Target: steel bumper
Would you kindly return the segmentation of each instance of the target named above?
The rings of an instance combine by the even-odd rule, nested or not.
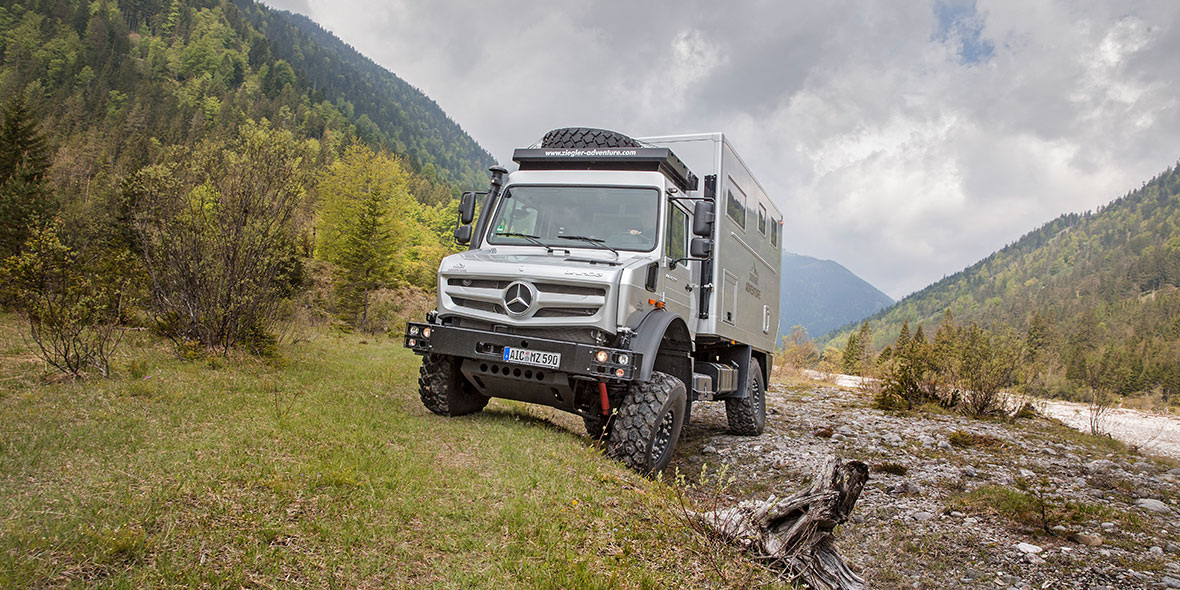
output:
[[[418,354],[439,354],[515,367],[556,371],[570,375],[587,377],[597,381],[606,380],[629,381],[633,379],[641,362],[641,354],[628,350],[557,340],[545,339],[432,324],[411,322],[407,324],[403,345]],[[559,366],[547,367],[507,361],[505,349],[510,347],[561,354]]]

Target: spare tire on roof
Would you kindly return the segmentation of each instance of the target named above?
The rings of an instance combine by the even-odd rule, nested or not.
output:
[[[541,147],[546,148],[596,148],[619,147],[642,147],[635,140],[623,134],[608,130],[592,128],[571,127],[555,129],[545,134],[542,140]]]

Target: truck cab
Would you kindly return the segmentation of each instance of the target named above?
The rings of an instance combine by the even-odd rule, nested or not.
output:
[[[604,130],[565,128],[548,133],[539,146],[515,150],[516,172],[496,167],[487,193],[464,193],[455,238],[469,249],[444,259],[439,267],[437,307],[424,322],[408,324],[404,344],[423,356],[419,393],[428,410],[452,417],[481,410],[491,396],[547,405],[583,416],[588,434],[603,441],[608,454],[641,472],[653,473],[668,465],[694,401],[725,400],[731,430],[740,434],[759,435],[765,424],[765,388],[777,326],[778,257],[766,255],[774,261],[772,284],[773,305],[774,327],[766,311],[756,327],[764,328],[770,343],[739,336],[736,289],[727,294],[715,286],[735,274],[716,263],[735,256],[736,264],[758,263],[731,238],[728,225],[718,219],[720,157],[702,180],[671,149]],[[721,134],[674,137],[699,139],[687,151],[712,154],[721,148],[700,143]],[[735,249],[730,255],[716,250],[718,245]]]

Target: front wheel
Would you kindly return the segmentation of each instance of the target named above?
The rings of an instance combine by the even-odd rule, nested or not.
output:
[[[681,380],[660,372],[653,372],[650,381],[632,383],[619,409],[609,436],[608,455],[622,462],[629,467],[645,475],[661,471],[668,465],[674,453],[684,422],[687,405],[687,396],[685,386]]]
[[[489,398],[482,395],[469,383],[459,370],[460,360],[447,355],[425,354],[420,368],[419,387],[420,398],[427,409],[436,414],[446,416],[460,416],[479,412],[487,405]]]
[[[745,397],[725,400],[727,419],[730,431],[734,434],[752,436],[761,434],[764,430],[766,418],[765,403],[765,389],[760,365],[756,359],[751,359],[748,371]]]

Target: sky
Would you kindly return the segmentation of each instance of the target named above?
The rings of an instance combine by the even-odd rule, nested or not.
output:
[[[1179,162],[1180,137],[1180,1],[939,0],[623,1],[293,0],[264,0],[267,5],[305,14],[378,63],[426,93],[500,162],[511,165],[511,149],[536,143],[548,129],[572,126],[607,127],[635,137],[723,131],[784,214],[784,246],[788,251],[837,261],[896,299],[974,263],[1061,213],[1091,210],[1122,195]]]

